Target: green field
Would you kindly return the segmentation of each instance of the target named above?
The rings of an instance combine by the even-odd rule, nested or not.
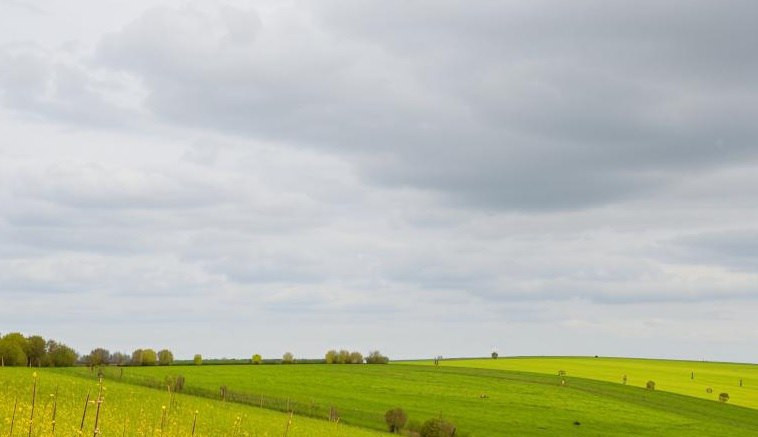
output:
[[[556,375],[559,370],[565,370],[569,377],[579,377],[619,383],[627,376],[627,385],[643,387],[649,379],[655,381],[657,390],[668,391],[711,400],[717,400],[720,393],[725,392],[730,395],[729,403],[758,409],[758,365],[714,362],[615,358],[568,357],[515,357],[494,359],[457,359],[440,361],[442,367],[461,367],[533,372]],[[408,364],[431,365],[432,361],[415,361]],[[740,388],[740,378],[744,382]],[[706,392],[711,387],[711,393]]]
[[[196,436],[282,436],[287,427],[289,436],[376,436],[381,434],[376,432],[304,417],[294,416],[289,426],[290,415],[263,409],[178,394],[171,400],[167,392],[105,380],[102,401],[98,421],[102,436],[190,436],[195,415],[197,411]],[[2,367],[0,374],[0,435],[9,437],[15,401],[18,400],[13,432],[14,436],[29,436],[34,375],[36,372],[38,384],[31,436],[52,436],[54,395],[57,391],[55,435],[64,436],[78,435],[88,391],[90,400],[83,430],[83,435],[93,435],[99,386],[96,380],[67,375],[55,370]]]
[[[263,365],[146,367],[125,368],[122,376],[119,369],[108,369],[108,380],[121,378],[126,383],[160,383],[166,375],[183,375],[186,379],[185,392],[218,398],[221,385],[240,395],[240,401],[255,404],[262,394],[264,405],[273,407],[274,398],[296,405],[303,414],[314,411],[319,415],[332,406],[337,410],[343,423],[383,430],[383,412],[392,407],[403,407],[411,420],[420,421],[441,416],[457,425],[461,435],[486,436],[515,434],[522,435],[758,435],[758,411],[751,409],[658,390],[651,391],[629,385],[570,376],[565,386],[560,384],[560,378],[551,371],[543,374],[508,370],[461,367],[465,361],[456,362],[455,366],[446,361],[439,368],[423,364],[357,365]],[[87,369],[77,368],[58,371],[93,378]],[[664,379],[651,374],[649,379],[658,379],[664,387]]]

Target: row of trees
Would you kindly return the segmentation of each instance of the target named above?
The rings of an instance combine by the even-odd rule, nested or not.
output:
[[[74,350],[66,345],[53,340],[47,340],[40,336],[36,335],[26,337],[20,333],[15,332],[6,334],[0,338],[0,365],[5,366],[31,366],[62,367],[71,366],[76,363],[78,356]]]
[[[173,364],[174,360],[173,353],[167,349],[162,349],[156,353],[153,349],[146,348],[148,349],[138,349],[133,352],[130,364],[137,366],[149,366],[158,365],[165,366]]]
[[[362,364],[364,361],[368,364],[385,364],[389,362],[389,358],[383,355],[378,351],[371,351],[368,356],[364,358],[360,352],[355,351],[351,352],[343,349],[339,351],[333,350],[329,350],[325,355],[325,362],[328,364]]]
[[[173,353],[167,349],[163,349],[157,352],[151,348],[143,349],[137,349],[130,355],[120,352],[111,353],[108,349],[102,348],[96,348],[91,351],[90,354],[83,356],[80,362],[89,366],[114,365],[122,366],[127,365],[139,366],[162,365],[171,365],[174,361]]]

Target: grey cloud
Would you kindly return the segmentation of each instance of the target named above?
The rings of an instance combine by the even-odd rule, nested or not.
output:
[[[732,8],[701,3],[652,4],[585,2],[578,5],[436,2],[390,7],[384,2],[358,2],[349,6],[300,8],[295,18],[283,24],[280,16],[239,15],[234,24],[224,20],[229,10],[210,17],[196,10],[153,10],[103,41],[96,56],[106,65],[122,69],[141,78],[150,92],[146,104],[156,115],[180,124],[199,125],[229,133],[287,141],[346,154],[371,181],[394,186],[411,186],[452,195],[452,201],[486,208],[540,210],[571,209],[606,204],[658,190],[686,174],[757,157],[752,142],[758,135],[752,120],[756,115],[756,60],[746,43],[758,36],[746,18],[754,6],[744,3]],[[246,18],[255,34],[241,41],[228,39]]]
[[[745,229],[741,230],[715,231],[686,235],[673,239],[667,247],[666,255],[677,261],[692,264],[717,265],[738,271],[747,272],[755,272],[758,265],[758,230],[752,229]]]

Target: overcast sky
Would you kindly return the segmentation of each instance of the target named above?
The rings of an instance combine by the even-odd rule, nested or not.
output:
[[[138,347],[171,348],[179,358],[293,354],[318,358],[327,348],[378,349],[393,358],[530,354],[580,354],[758,361],[758,30],[756,1],[508,1],[394,0],[221,2],[0,0],[0,333],[17,330],[60,339],[84,353],[97,346],[129,352]]]

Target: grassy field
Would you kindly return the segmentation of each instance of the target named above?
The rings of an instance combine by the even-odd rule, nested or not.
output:
[[[378,429],[384,426],[382,415],[389,407],[403,407],[411,420],[422,421],[440,415],[456,424],[462,435],[487,436],[515,434],[520,435],[713,435],[721,434],[758,435],[758,411],[661,391],[651,391],[621,384],[573,377],[563,387],[557,375],[464,367],[391,364],[387,365],[288,365],[192,366],[125,368],[122,381],[143,382],[147,380],[161,381],[166,375],[182,374],[186,379],[186,390],[217,397],[222,385],[235,392],[247,394],[246,400],[254,402],[262,394],[317,408],[336,407],[345,423]],[[90,370],[80,368],[65,370],[87,376]]]
[[[98,419],[102,436],[190,436],[195,415],[197,411],[196,436],[282,436],[288,425],[289,415],[268,410],[189,396],[177,395],[171,400],[167,392],[105,380],[103,398]],[[93,435],[99,388],[97,380],[71,376],[52,370],[3,367],[0,371],[0,435],[9,437],[12,420],[14,436],[53,436],[53,408],[55,403],[55,435],[64,436],[78,435],[88,391],[90,399],[83,429],[83,435]],[[289,427],[288,436],[377,436],[381,433],[308,418],[294,416]],[[30,423],[34,375],[36,371],[37,391],[31,434]],[[13,412],[15,401],[19,400],[14,418]]]
[[[627,385],[643,387],[649,379],[655,381],[657,390],[669,391],[705,399],[717,400],[720,393],[725,392],[730,395],[729,403],[758,409],[758,365],[710,362],[617,358],[569,357],[515,357],[515,358],[442,360],[441,367],[464,367],[503,370],[535,372],[556,375],[559,370],[565,370],[569,377],[580,377],[622,383],[624,374],[627,376]],[[408,364],[431,365],[432,361],[415,361]],[[706,392],[711,387],[711,393]],[[743,383],[740,388],[741,378]]]

